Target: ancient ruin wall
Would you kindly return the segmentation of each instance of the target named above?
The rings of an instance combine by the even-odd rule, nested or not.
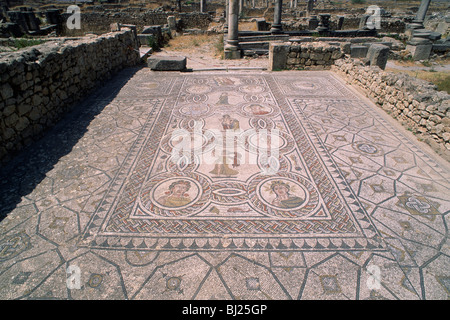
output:
[[[438,91],[435,85],[423,80],[417,79],[406,74],[398,74],[384,71],[377,67],[366,66],[358,60],[348,58],[335,61],[332,69],[348,80],[348,82],[361,88],[376,104],[382,108],[409,130],[431,146],[435,151],[450,161],[450,95],[443,91]]]
[[[109,33],[98,37],[69,41],[62,43],[50,42],[12,53],[0,59],[0,162],[7,161],[12,155],[37,138],[45,129],[50,127],[68,111],[73,103],[95,87],[99,82],[108,78],[114,73],[127,66],[136,65],[140,59],[139,53],[132,49],[137,47],[136,40],[132,32],[128,30]]]
[[[99,33],[109,32],[110,24],[115,23],[136,25],[138,33],[142,32],[144,26],[159,25],[166,25],[168,16],[175,16],[179,21],[180,27],[188,29],[192,28],[207,29],[212,19],[208,13],[192,12],[194,13],[160,12],[149,11],[143,12],[113,12],[109,11],[101,12],[93,11],[95,12],[81,12],[81,30],[69,30],[65,27],[62,33],[66,36],[81,34],[88,32]]]
[[[298,43],[284,42],[286,43],[271,43],[269,49],[269,69],[273,71],[286,69],[291,70],[307,70],[330,69],[335,60],[341,58],[343,54],[340,46],[328,44],[324,42]]]

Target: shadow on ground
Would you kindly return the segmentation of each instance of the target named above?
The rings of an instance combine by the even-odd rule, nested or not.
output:
[[[35,188],[45,177],[47,172],[49,172],[60,159],[69,153],[79,140],[85,134],[90,123],[116,96],[124,85],[128,82],[141,67],[125,68],[115,75],[108,81],[99,85],[90,92],[83,100],[76,103],[71,107],[71,111],[62,118],[56,125],[45,132],[41,138],[31,145],[25,148],[10,161],[0,169],[0,222],[22,201],[22,197],[32,192]]]

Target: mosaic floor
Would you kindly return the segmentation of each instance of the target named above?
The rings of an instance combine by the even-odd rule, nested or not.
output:
[[[395,299],[448,299],[450,295],[450,244],[448,237],[450,194],[449,166],[438,159],[366,99],[331,72],[231,72],[157,73],[144,69],[126,69],[104,87],[88,98],[41,141],[3,170],[0,216],[6,217],[0,223],[0,299]]]

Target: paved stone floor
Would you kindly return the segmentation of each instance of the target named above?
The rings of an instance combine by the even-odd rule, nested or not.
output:
[[[450,287],[450,246],[448,231],[450,201],[449,166],[365,98],[331,72],[225,72],[157,73],[144,68],[125,70],[84,101],[49,133],[2,170],[0,200],[0,299],[370,299],[448,299]],[[236,134],[229,148],[220,150],[229,131]],[[194,152],[182,153],[186,141]]]

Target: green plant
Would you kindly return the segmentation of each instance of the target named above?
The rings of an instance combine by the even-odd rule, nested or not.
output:
[[[156,51],[160,49],[160,48],[157,42],[153,36],[147,38],[148,46],[152,48],[154,52],[155,51]]]
[[[409,55],[402,55],[400,59],[401,61],[408,62],[406,61],[414,62],[414,59],[412,55],[408,54]]]
[[[329,35],[325,34],[321,34],[317,32],[313,32],[312,35],[312,37],[320,37],[318,38],[322,37],[326,37]]]
[[[14,39],[13,46],[18,49],[22,49],[23,48],[32,46],[44,43],[46,41],[39,39],[35,39],[17,38],[19,39]]]
[[[450,93],[450,75],[448,75],[443,78],[443,79],[436,81],[436,85],[437,85],[439,91],[445,91],[448,93]]]
[[[365,0],[351,0],[351,3],[354,4],[364,4],[365,2]]]

